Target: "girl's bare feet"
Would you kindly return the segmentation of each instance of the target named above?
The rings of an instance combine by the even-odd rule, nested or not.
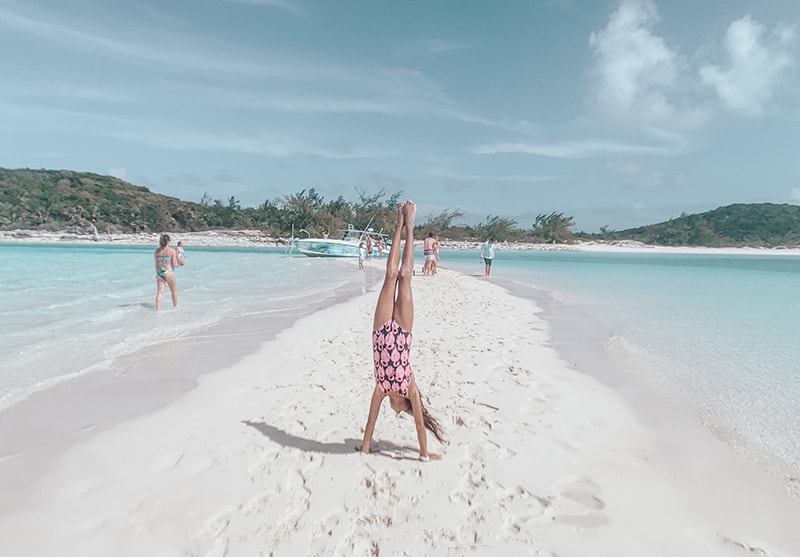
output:
[[[405,221],[405,207],[407,203],[404,202],[397,205],[397,226],[403,228]]]
[[[413,228],[416,211],[416,207],[415,203],[411,200],[407,200],[404,204],[405,210],[405,224],[408,229],[409,226]]]

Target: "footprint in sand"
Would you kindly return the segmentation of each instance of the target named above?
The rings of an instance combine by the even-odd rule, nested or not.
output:
[[[529,526],[531,522],[540,520],[545,514],[548,501],[533,494],[521,486],[507,487],[488,479],[485,474],[485,460],[486,452],[482,446],[468,446],[467,457],[461,465],[463,473],[456,489],[451,492],[450,500],[462,503],[464,510],[458,529],[454,532],[457,542],[471,548],[501,540],[530,544],[534,542],[533,531]]]
[[[362,471],[361,479],[356,490],[356,498],[358,502],[354,507],[346,508],[347,519],[340,524],[336,521],[341,537],[335,548],[334,555],[376,555],[380,553],[377,543],[383,532],[397,522],[405,522],[397,516],[399,497],[397,482],[402,474],[385,470],[377,471],[365,464]]]
[[[184,456],[184,453],[169,453],[162,455],[153,463],[152,467],[157,470],[164,470],[176,467],[180,463]]]
[[[561,495],[568,498],[589,509],[594,510],[600,510],[604,508],[605,504],[597,495],[601,490],[600,486],[590,479],[585,477],[582,477],[571,481],[561,489]]]
[[[469,502],[478,490],[482,490],[487,487],[486,470],[487,461],[505,460],[511,458],[517,454],[515,451],[490,440],[487,440],[480,444],[468,444],[464,446],[465,454],[464,458],[458,463],[462,471],[462,475],[457,487],[450,494],[450,500],[460,500]]]
[[[193,475],[210,469],[217,463],[217,459],[213,457],[209,454],[202,456],[195,461],[191,466],[189,470],[189,474]]]
[[[233,508],[228,507],[209,519],[206,524],[206,530],[213,538],[219,538],[227,528],[230,523],[230,516],[233,511]]]
[[[231,507],[227,507],[207,520],[205,528],[196,534],[190,542],[188,550],[189,554],[207,557],[223,557],[227,554],[229,541],[226,535],[226,531],[230,523],[230,517],[233,510]]]
[[[213,547],[209,551],[204,554],[204,557],[225,557],[228,553],[228,540],[225,538],[219,538],[214,541]]]
[[[719,534],[718,535],[720,540],[724,546],[734,547],[740,550],[740,555],[759,556],[770,557],[776,553],[755,545],[750,542],[746,542],[738,540]]]
[[[554,522],[580,527],[592,527],[601,525],[608,522],[607,516],[599,512],[605,507],[605,503],[599,496],[602,489],[596,482],[586,477],[568,477],[557,482],[556,488],[558,495],[552,499],[552,510]]]
[[[527,523],[531,521],[539,518],[544,514],[545,504],[543,499],[533,494],[521,486],[509,490],[499,485],[497,490],[504,494],[498,498],[500,508],[498,511],[502,518],[507,531],[511,533],[518,534],[522,531]]]

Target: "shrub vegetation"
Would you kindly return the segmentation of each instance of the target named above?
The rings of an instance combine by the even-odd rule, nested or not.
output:
[[[158,194],[110,176],[64,170],[0,169],[0,230],[28,229],[57,231],[70,229],[104,233],[183,232],[219,229],[257,229],[273,236],[286,236],[303,230],[316,237],[326,230],[336,233],[351,223],[358,227],[370,226],[377,231],[391,232],[394,221],[395,207],[403,192],[388,194],[382,190],[374,194],[357,188],[354,202],[341,197],[328,201],[312,187],[277,199],[268,199],[256,207],[243,207],[234,196],[225,201],[205,195],[196,203]],[[517,241],[551,243],[570,243],[579,240],[632,240],[654,245],[679,246],[746,246],[771,247],[800,245],[800,205],[762,203],[729,205],[701,214],[685,214],[661,223],[618,231],[602,226],[599,233],[574,232],[574,219],[561,212],[542,213],[526,228],[513,219],[490,214],[476,226],[453,225],[464,213],[455,209],[428,216],[418,227],[422,236],[432,232],[442,239],[481,241],[493,236],[499,241]]]

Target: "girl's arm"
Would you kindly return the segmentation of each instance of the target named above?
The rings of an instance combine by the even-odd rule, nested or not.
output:
[[[361,447],[361,452],[367,454],[369,453],[371,439],[374,432],[376,422],[379,414],[380,406],[385,395],[381,392],[379,387],[376,385],[372,395],[367,423],[365,428],[364,435]]]

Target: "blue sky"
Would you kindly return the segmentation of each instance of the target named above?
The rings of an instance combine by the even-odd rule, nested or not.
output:
[[[503,1],[119,0],[0,0],[0,166],[80,170],[113,175],[163,194],[198,202],[204,194],[252,206],[312,187],[328,199],[357,200],[357,192],[400,192],[418,202],[422,217],[452,208],[465,212],[461,222],[474,224],[493,214],[513,218],[527,229],[538,213],[562,212],[575,218],[576,230],[623,229],[741,202],[800,203],[800,3],[796,0],[507,0]]]

